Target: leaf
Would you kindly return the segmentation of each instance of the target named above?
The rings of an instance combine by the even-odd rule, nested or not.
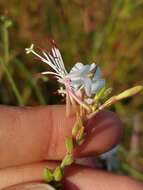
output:
[[[53,174],[55,181],[61,181],[63,176],[63,170],[59,165],[55,170]]]
[[[65,168],[64,167],[72,164],[74,160],[72,154],[67,154],[63,160],[61,164],[61,168]]]
[[[66,142],[65,140],[66,146],[68,153],[72,153],[74,148],[73,140],[72,137],[66,137]]]
[[[44,171],[44,177],[45,181],[50,182],[53,180],[53,174],[51,170],[47,168],[45,168]]]

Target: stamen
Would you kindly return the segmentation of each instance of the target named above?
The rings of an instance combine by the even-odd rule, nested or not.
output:
[[[44,71],[46,72],[42,72],[40,73],[44,75],[48,74],[55,75],[61,77],[61,75],[57,73],[53,72]]]

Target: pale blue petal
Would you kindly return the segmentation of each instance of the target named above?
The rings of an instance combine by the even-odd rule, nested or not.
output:
[[[91,89],[92,83],[91,79],[87,78],[86,77],[83,81],[84,83],[84,87],[86,95],[89,97],[91,96]]]
[[[99,79],[99,80],[94,81],[96,82],[92,82],[91,90],[91,94],[96,94],[105,84],[105,80],[103,79]]]
[[[83,83],[82,80],[77,80],[79,81],[71,81],[71,86],[75,89],[77,89],[81,87]]]
[[[70,72],[67,76],[71,78],[71,79],[75,77],[86,77],[88,74],[90,67],[89,65],[84,65],[82,68],[76,71]]]
[[[82,69],[83,65],[84,67],[83,63],[79,62],[75,64],[72,68],[70,72],[71,73],[79,70]]]
[[[101,78],[101,71],[99,67],[98,66],[94,75],[93,80],[97,80]]]

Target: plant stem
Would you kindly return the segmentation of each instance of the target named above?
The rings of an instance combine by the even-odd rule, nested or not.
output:
[[[20,71],[21,69],[24,75],[25,75],[28,80],[28,81],[31,86],[32,89],[33,87],[33,91],[34,90],[38,100],[40,103],[40,104],[45,105],[46,103],[45,99],[44,98],[43,94],[42,94],[40,89],[37,85],[31,74],[26,67],[20,60],[16,59],[15,58],[14,63],[15,63],[18,68],[19,66]]]
[[[3,38],[4,52],[4,60],[5,64],[7,64],[9,60],[9,39],[8,30],[4,25],[3,27]]]
[[[18,104],[21,106],[25,105],[23,103],[23,101],[18,90],[12,77],[4,62],[0,57],[0,63],[2,66],[6,74],[10,84],[11,84],[12,89],[18,101]]]

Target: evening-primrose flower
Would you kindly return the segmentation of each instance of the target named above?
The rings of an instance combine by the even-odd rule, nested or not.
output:
[[[53,75],[57,79],[59,83],[63,84],[65,86],[65,90],[61,88],[58,92],[62,94],[62,95],[66,94],[66,96],[69,96],[70,101],[74,100],[75,101],[89,111],[88,101],[83,102],[82,96],[84,92],[85,97],[89,97],[92,101],[92,97],[103,87],[105,83],[104,79],[101,78],[101,72],[98,66],[94,63],[93,63],[89,65],[84,65],[81,63],[76,63],[73,67],[69,73],[67,71],[64,65],[64,63],[60,52],[58,48],[54,46],[52,49],[52,53],[47,53],[43,51],[42,50],[43,56],[37,53],[34,49],[34,45],[33,44],[29,47],[31,48],[26,48],[26,53],[32,53],[37,56],[40,60],[49,65],[53,70],[54,71],[48,71],[40,73],[44,75],[49,74]]]
[[[105,84],[105,80],[101,78],[101,72],[99,67],[94,63],[93,63],[90,65],[84,65],[81,63],[76,63],[74,67],[73,67],[68,75],[68,77],[72,78],[71,83],[75,90],[78,90],[80,88],[84,88],[85,92],[88,97],[92,97],[91,96],[96,94],[96,92],[100,90]]]

